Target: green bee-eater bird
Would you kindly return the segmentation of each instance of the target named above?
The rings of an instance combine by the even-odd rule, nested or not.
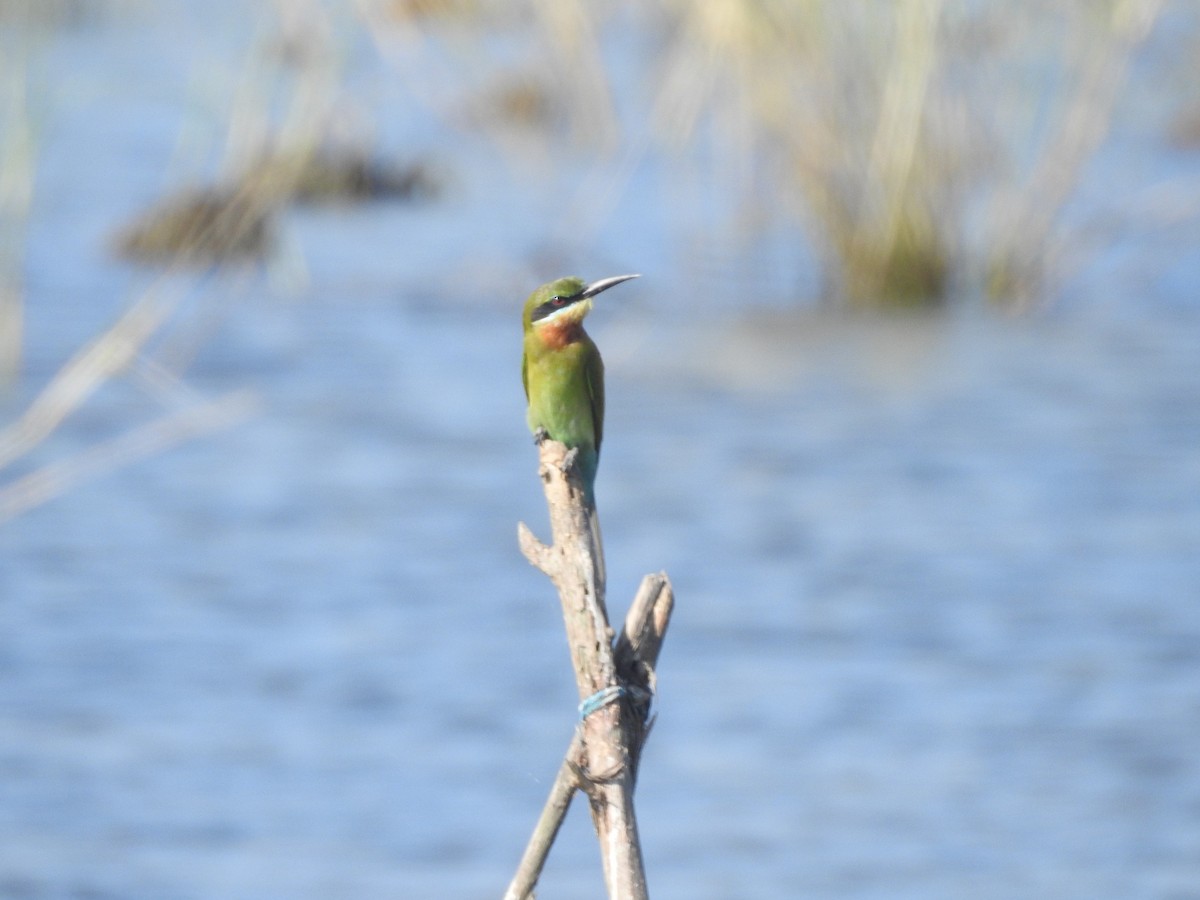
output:
[[[527,299],[523,312],[524,345],[522,376],[528,404],[527,419],[530,430],[536,435],[544,431],[548,437],[577,450],[576,464],[589,503],[594,510],[594,485],[603,435],[604,403],[603,365],[599,350],[583,328],[583,320],[592,307],[593,298],[602,291],[638,276],[631,274],[607,278],[588,284],[576,277],[562,278],[539,287]]]

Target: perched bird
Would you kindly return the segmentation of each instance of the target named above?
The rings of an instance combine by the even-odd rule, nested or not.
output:
[[[522,376],[528,404],[527,419],[530,430],[537,436],[542,433],[576,451],[575,461],[589,504],[594,511],[594,485],[603,435],[604,403],[603,365],[599,351],[583,327],[583,320],[592,307],[593,298],[604,290],[639,276],[630,274],[607,278],[588,284],[575,277],[562,278],[539,287],[527,298],[523,313],[524,346]]]

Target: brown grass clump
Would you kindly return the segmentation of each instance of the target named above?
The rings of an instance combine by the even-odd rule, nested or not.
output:
[[[115,244],[118,254],[128,260],[145,263],[178,262],[193,265],[216,265],[225,263],[260,260],[272,251],[277,217],[289,203],[344,204],[374,200],[418,201],[437,195],[441,182],[430,168],[419,162],[406,165],[380,163],[361,152],[325,150],[280,152],[266,156],[230,184],[190,190],[168,197],[119,232]]]
[[[262,170],[280,166],[292,169],[294,179],[288,196],[297,202],[343,204],[376,200],[419,201],[436,197],[441,189],[441,180],[430,167],[420,161],[407,164],[381,162],[364,153],[356,151],[319,151],[314,153],[300,154],[294,159],[270,157],[259,164]]]
[[[480,0],[386,0],[381,9],[382,14],[386,17],[399,21],[442,20],[465,20],[472,21],[478,18],[482,12]]]
[[[855,307],[939,306],[956,283],[977,289],[1008,308],[1027,307],[1057,269],[1059,218],[1087,163],[1106,135],[1131,58],[1157,19],[1163,0],[1069,0],[1060,4],[952,4],[939,0],[898,0],[890,5],[854,0],[711,0],[664,0],[660,18],[666,39],[659,75],[658,126],[668,145],[690,154],[698,142],[712,144],[720,167],[699,176],[745,194],[754,221],[795,220],[815,247],[836,300]]]
[[[127,260],[144,263],[182,263],[196,265],[211,265],[260,259],[267,254],[273,243],[275,204],[250,191],[226,188],[191,189],[167,198],[140,216],[118,234],[115,244],[118,254]]]

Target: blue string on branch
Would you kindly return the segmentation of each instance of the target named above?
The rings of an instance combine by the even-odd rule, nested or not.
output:
[[[593,713],[602,708],[625,697],[627,693],[626,688],[621,685],[614,685],[602,689],[583,700],[579,705],[579,722],[583,721]]]

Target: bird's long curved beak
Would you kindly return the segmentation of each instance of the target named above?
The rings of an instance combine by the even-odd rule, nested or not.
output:
[[[588,298],[596,295],[611,287],[629,280],[640,277],[640,274],[628,274],[605,278],[592,283],[586,286],[579,296],[582,298]]]

